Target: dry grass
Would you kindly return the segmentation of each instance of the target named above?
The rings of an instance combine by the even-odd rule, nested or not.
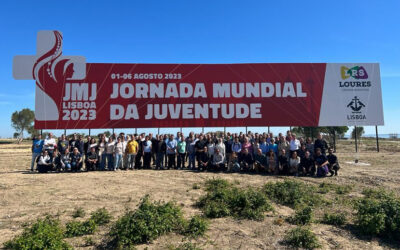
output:
[[[193,183],[200,183],[209,178],[218,177],[247,186],[261,186],[269,181],[275,181],[283,178],[258,175],[213,173],[197,173],[175,170],[164,171],[146,170],[133,171],[48,174],[32,174],[28,172],[31,156],[29,143],[18,144],[0,144],[0,244],[20,233],[24,224],[28,223],[45,214],[58,215],[63,223],[72,220],[71,216],[76,208],[83,207],[87,218],[93,210],[104,207],[113,214],[114,220],[128,209],[134,209],[144,194],[150,194],[153,200],[175,200],[182,206],[186,217],[201,213],[194,205],[196,201],[204,192],[203,188],[194,190]],[[351,210],[344,205],[348,199],[359,196],[364,187],[382,187],[393,190],[400,195],[400,141],[381,141],[381,153],[375,153],[374,140],[362,140],[361,151],[358,155],[361,162],[370,163],[370,166],[357,166],[344,163],[355,159],[354,145],[348,141],[340,141],[337,154],[341,163],[340,176],[322,179],[310,178],[297,178],[309,183],[318,184],[323,182],[352,185],[353,189],[349,194],[341,195],[344,197],[315,213],[317,217],[325,211],[337,211],[346,212],[351,218]],[[287,230],[295,226],[285,222],[275,223],[278,218],[292,215],[294,211],[287,207],[275,205],[275,212],[270,212],[264,220],[259,222],[226,218],[212,220],[206,237],[191,241],[201,248],[234,249],[260,249],[287,248],[281,243]],[[320,240],[324,249],[338,248],[343,249],[377,249],[394,247],[375,239],[358,238],[347,229],[321,224],[313,224],[311,228]],[[178,246],[183,241],[183,236],[170,234],[162,237],[148,245],[141,245],[137,248],[162,249],[172,245]],[[85,237],[67,239],[75,248],[93,249],[93,246],[85,246]],[[108,232],[108,226],[104,226],[91,237],[95,244],[99,244]],[[329,192],[326,197],[333,200],[335,196],[334,192]]]

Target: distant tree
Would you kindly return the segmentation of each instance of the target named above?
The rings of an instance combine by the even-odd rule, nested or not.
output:
[[[327,133],[329,135],[330,141],[331,141],[333,145],[334,151],[336,151],[336,138],[339,137],[339,138],[343,137],[346,132],[348,131],[349,127],[345,126],[336,126],[334,127],[323,127],[321,128],[321,132]]]
[[[354,139],[356,134],[356,130],[357,132],[357,139],[361,138],[361,136],[365,133],[364,129],[365,128],[361,126],[359,127],[354,128],[351,134],[351,138]]]
[[[292,130],[292,132],[296,133],[298,135],[303,135],[305,137],[316,138],[318,134],[319,133],[323,130],[322,129],[321,127],[294,127]]]
[[[24,133],[26,130],[29,134],[29,131],[33,125],[32,124],[34,120],[34,113],[31,109],[25,108],[20,111],[16,111],[12,114],[11,119],[11,123],[12,127],[16,130],[21,141],[24,137]]]
[[[106,137],[110,137],[111,133],[110,131],[104,131],[104,133],[103,133]]]
[[[40,134],[40,130],[35,129],[34,126],[30,126],[32,127],[29,127],[27,131],[32,137],[32,138],[38,136]]]

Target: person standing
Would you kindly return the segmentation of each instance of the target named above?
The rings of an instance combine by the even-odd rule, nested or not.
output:
[[[46,150],[47,151],[50,158],[50,160],[52,160],[54,149],[56,145],[57,145],[52,133],[49,133],[47,138],[44,141],[44,150]]]
[[[217,149],[219,149],[219,151],[224,157],[225,160],[226,158],[226,150],[225,143],[224,143],[222,138],[218,138],[218,141],[215,147]]]
[[[178,169],[182,169],[185,168],[185,164],[186,150],[186,140],[185,142],[184,137],[181,133],[179,140],[180,139],[178,143],[177,144],[177,148],[178,156],[177,165]]]
[[[158,141],[157,145],[156,154],[156,169],[164,169],[164,160],[166,153],[166,143],[163,135],[159,135],[157,141]]]
[[[105,135],[103,133],[101,136],[100,134],[100,139],[98,143],[98,152],[100,164],[100,170],[104,171],[103,170],[105,169],[106,157],[106,151],[105,153],[106,145],[107,143],[105,139]]]
[[[170,135],[170,137],[166,145],[167,146],[168,164],[168,169],[170,169],[173,165],[175,169],[176,167],[175,159],[176,153],[177,143],[173,135]]]
[[[118,137],[114,147],[114,161],[115,159],[114,165],[114,169],[112,170],[116,171],[118,170],[122,160],[123,152],[123,147],[122,138],[120,137]]]
[[[149,136],[146,136],[144,141],[143,144],[143,150],[144,154],[143,161],[144,169],[151,169],[151,165],[152,147],[152,141],[151,141]]]
[[[43,150],[44,140],[43,141],[41,135],[39,135],[35,137],[33,141],[31,150],[32,152],[31,169],[31,171],[34,171],[34,167],[36,160],[41,154],[42,150]]]
[[[133,134],[130,140],[127,144],[126,151],[128,166],[127,164],[127,169],[133,170],[134,168],[135,170],[135,161],[139,146],[134,135]]]
[[[113,168],[114,162],[113,155],[114,151],[115,143],[113,140],[113,137],[110,137],[106,145],[105,150],[106,157],[107,161],[108,170],[111,171]],[[104,160],[104,167],[106,163]]]
[[[316,149],[319,148],[321,152],[321,154],[326,155],[326,151],[328,147],[327,142],[323,139],[322,134],[319,133],[317,136],[317,138],[314,143],[314,151],[316,154]]]
[[[195,152],[198,165],[199,168],[200,166],[200,154],[204,151],[204,147],[206,147],[206,142],[202,134],[201,133],[199,137],[196,141],[195,139]]]
[[[290,156],[292,156],[294,151],[296,151],[297,154],[299,150],[301,145],[300,146],[300,141],[296,138],[296,134],[292,133],[291,139],[290,142]]]
[[[187,149],[187,153],[189,160],[188,168],[191,170],[194,170],[195,168],[195,153],[196,155],[195,148],[195,141],[192,132],[187,141],[187,146],[186,144]]]
[[[69,148],[69,142],[70,141],[66,140],[66,136],[63,134],[62,134],[60,139],[57,144],[57,148],[62,156],[63,155],[65,154],[65,150]]]

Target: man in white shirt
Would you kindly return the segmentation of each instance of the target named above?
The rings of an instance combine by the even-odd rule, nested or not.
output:
[[[44,141],[44,150],[46,150],[47,151],[50,158],[52,161],[54,149],[57,143],[56,142],[54,138],[53,139],[53,134],[50,132],[48,136]]]
[[[295,150],[298,154],[298,149],[299,151],[301,144],[300,146],[300,142],[297,138],[296,140],[296,134],[293,133],[291,137],[290,144],[290,156]]]

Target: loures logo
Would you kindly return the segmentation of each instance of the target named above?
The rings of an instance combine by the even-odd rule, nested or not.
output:
[[[347,107],[351,109],[352,110],[351,115],[347,115],[347,119],[350,120],[365,120],[366,118],[367,117],[363,114],[362,113],[362,109],[366,107],[364,103],[356,96],[348,103]]]
[[[348,68],[344,66],[342,66],[341,69],[341,77],[343,80],[347,79],[351,77],[355,79],[367,79],[368,77],[368,75],[364,67],[362,66],[357,66],[350,68]]]

